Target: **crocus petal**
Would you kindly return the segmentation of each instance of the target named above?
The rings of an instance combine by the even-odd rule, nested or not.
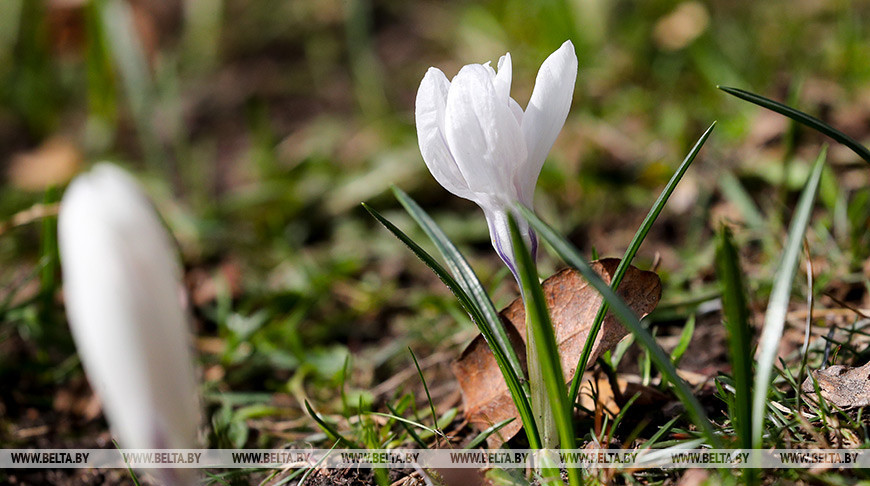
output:
[[[149,202],[131,177],[116,166],[102,164],[71,182],[60,205],[58,238],[64,282],[64,299],[73,337],[89,380],[102,402],[105,415],[123,448],[195,448],[200,417],[186,319],[181,300],[180,271],[173,244]],[[168,477],[178,479],[190,475],[167,470]]]
[[[522,121],[524,113],[520,106],[513,98],[509,98],[509,106],[512,113],[518,124],[518,125],[522,126]]]
[[[493,81],[494,86],[499,99],[506,100],[510,98],[510,92],[512,80],[512,63],[510,53],[507,53],[499,59],[497,67],[498,68],[497,73]]]
[[[528,159],[516,174],[515,182],[519,188],[521,202],[531,207],[534,189],[542,166],[557,136],[564,124],[571,104],[577,72],[577,60],[573,44],[568,40],[546,59],[539,70],[533,92],[522,119],[522,129],[528,149]]]
[[[525,143],[517,120],[511,112],[509,104],[500,100],[493,83],[493,79],[483,65],[466,65],[454,78],[449,90],[445,118],[445,128],[447,143],[454,158],[469,187],[475,192],[501,195],[508,201],[515,200],[518,195],[504,192],[513,186],[512,176],[526,157]]]
[[[484,208],[484,212],[489,230],[493,247],[499,256],[511,271],[515,277],[519,281],[510,234],[507,216],[507,212],[503,209],[492,209]]]
[[[435,179],[446,189],[457,196],[469,199],[473,196],[448,147],[444,133],[444,120],[448,91],[450,87],[450,83],[442,71],[436,68],[430,68],[424,77],[417,92],[415,112],[415,116],[419,147],[425,163]]]
[[[520,126],[522,122],[523,111],[519,104],[510,96],[510,92],[512,81],[512,62],[510,53],[507,53],[501,57],[498,63],[498,71],[494,81],[494,85],[500,99],[506,99],[512,113]]]
[[[482,206],[487,221],[493,247],[499,256],[511,271],[519,284],[520,281],[514,255],[514,249],[510,235],[510,231],[508,221],[508,208],[491,206],[487,207]],[[534,232],[530,227],[527,221],[519,213],[514,212],[514,216],[516,220],[522,236],[534,259],[537,251],[537,238]]]

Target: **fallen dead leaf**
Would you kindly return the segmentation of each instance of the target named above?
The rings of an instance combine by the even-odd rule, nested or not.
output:
[[[543,287],[561,356],[561,363],[567,383],[574,377],[576,365],[601,301],[601,295],[584,280],[579,272],[573,269],[564,269],[544,281]],[[478,335],[451,366],[461,388],[466,416],[469,422],[480,429],[484,429],[495,423],[518,415],[495,359],[483,337]],[[617,292],[641,318],[654,309],[661,296],[661,283],[657,274],[629,267]],[[501,311],[500,315],[512,344],[525,369],[525,312],[522,300],[518,298]],[[628,332],[613,315],[608,314],[596,339],[589,362],[593,363],[598,356],[615,346]],[[516,434],[522,427],[520,420],[514,420],[488,439],[489,447],[496,448]],[[610,258],[592,262],[592,268],[608,283],[621,260]]]
[[[842,409],[858,408],[870,405],[870,361],[866,364],[857,368],[839,365],[834,365],[824,369],[811,371],[812,375],[806,379],[802,385],[802,391],[808,394],[810,398],[817,399],[813,382],[813,376],[818,383],[821,395],[824,399]]]

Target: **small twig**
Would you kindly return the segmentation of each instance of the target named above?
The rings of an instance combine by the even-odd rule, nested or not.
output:
[[[866,319],[870,319],[869,315],[860,309],[849,304],[839,299],[828,292],[824,292],[824,296],[825,295],[830,298],[836,303],[849,310],[855,313],[861,317]]]
[[[46,204],[38,203],[13,215],[10,219],[0,222],[0,235],[2,235],[7,231],[15,227],[22,226],[42,219],[46,217],[57,216],[59,208],[59,203]]]

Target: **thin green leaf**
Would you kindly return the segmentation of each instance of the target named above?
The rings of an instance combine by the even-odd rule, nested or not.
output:
[[[455,407],[449,409],[441,416],[435,421],[435,425],[441,430],[448,425],[453,422],[453,421],[459,413],[457,408]],[[421,439],[425,441],[436,434],[428,431],[424,431],[419,434]]]
[[[688,348],[694,333],[696,322],[696,314],[692,313],[689,317],[684,325],[678,344],[671,353],[671,359],[675,366],[678,366],[680,360]]]
[[[331,453],[336,447],[340,441],[336,441],[325,455],[309,468],[301,469],[298,471],[305,471],[304,475],[303,475],[298,484],[300,485],[305,484],[307,479],[312,472],[318,469],[320,465],[328,458]],[[286,478],[279,483],[275,485],[284,484],[288,478]],[[297,475],[297,472],[295,472],[288,477],[291,477]]]
[[[597,290],[623,324],[632,332],[637,342],[647,349],[652,360],[661,372],[673,385],[674,391],[685,407],[692,420],[707,438],[708,443],[719,448],[721,444],[702,406],[683,379],[679,377],[669,358],[627,305],[601,278],[580,255],[576,248],[530,210],[521,205],[517,207],[542,238],[550,244],[556,252],[570,265],[579,270],[586,280]]]
[[[642,392],[636,392],[625,404],[620,407],[620,410],[614,419],[612,424],[610,427],[610,435],[612,436],[613,431],[615,431],[635,401],[640,398]]]
[[[616,289],[624,276],[638,250],[667,201],[714,129],[716,122],[714,122],[702,135],[695,144],[664,188],[635,234],[611,279],[611,288]],[[609,305],[606,300],[600,307],[591,327],[579,359],[568,396],[572,402],[576,401],[586,368],[597,336],[607,312]]]
[[[135,486],[140,486],[140,483],[136,474],[122,453],[122,458],[124,458],[125,465],[128,471]],[[122,448],[121,448],[119,444],[116,440],[112,439],[112,441],[116,449],[120,452]]]
[[[41,290],[46,306],[50,305],[56,289],[59,283],[57,278],[59,261],[58,251],[57,216],[50,215],[42,218],[42,233],[40,253],[41,259],[45,261],[45,265],[41,267],[40,271],[41,283]],[[57,189],[52,186],[45,191],[43,202],[44,206],[50,206],[57,203],[59,199],[59,194]]]
[[[477,325],[488,326],[495,340],[494,344],[501,348],[508,360],[515,374],[519,377],[524,376],[524,372],[516,353],[511,344],[498,313],[484,288],[468,263],[452,242],[428,214],[408,195],[400,189],[394,186],[392,189],[396,198],[409,214],[421,227],[442,254],[452,274],[463,289],[477,306],[484,320]],[[488,341],[492,347],[493,341]]]
[[[540,441],[537,429],[528,399],[528,388],[523,386],[524,382],[520,379],[524,374],[517,375],[510,363],[508,357],[500,346],[494,345],[497,341],[492,332],[492,326],[487,325],[487,320],[483,315],[479,308],[451,275],[430,255],[388,220],[375,210],[363,202],[363,207],[378,221],[402,242],[442,280],[458,299],[477,325],[489,346],[503,375],[524,427],[531,448],[540,448]],[[507,347],[514,352],[512,347]],[[488,295],[485,300],[489,301]]]
[[[435,424],[435,429],[438,434],[443,436],[443,433],[438,429],[437,422],[437,416],[433,402],[426,381],[413,350],[409,347],[408,349],[411,355],[420,378],[424,387],[424,391],[425,391],[432,416],[433,421]]]
[[[312,408],[306,399],[304,403],[306,409],[309,414],[332,440],[336,440],[344,444],[348,447],[353,449],[357,449],[361,448],[358,444],[353,441],[346,438],[336,430],[333,426],[322,419]]]
[[[403,427],[412,439],[420,448],[424,449],[428,449],[428,447],[424,441],[418,435],[411,425],[404,420],[397,420]],[[388,403],[384,404],[392,414],[397,417],[401,415]],[[424,426],[414,421],[413,424],[424,428],[425,429],[429,429]]]
[[[719,233],[716,255],[716,269],[722,293],[723,313],[728,336],[735,393],[731,417],[741,448],[748,449],[752,448],[752,412],[751,408],[752,398],[751,392],[752,386],[752,330],[749,320],[749,312],[744,284],[737,251],[730,230],[724,226]]]
[[[495,433],[508,424],[514,421],[516,419],[512,417],[513,418],[506,419],[495,424],[494,424],[481,432],[464,447],[464,449],[472,449],[476,447],[482,443],[490,436]]]
[[[538,275],[535,263],[522,237],[514,215],[509,214],[508,220],[517,268],[522,286],[526,315],[526,324],[530,330],[529,341],[534,341],[534,351],[528,354],[529,361],[536,358],[540,364],[541,375],[560,441],[560,447],[566,449],[576,449],[576,443],[573,426],[571,402],[567,399],[567,392],[554,330],[549,314],[547,303]],[[576,468],[568,468],[569,483],[573,486],[581,484],[580,471]]]
[[[774,279],[773,287],[765,316],[763,331],[759,340],[759,349],[755,377],[755,386],[752,407],[753,422],[752,426],[753,448],[763,447],[763,435],[769,386],[771,382],[773,368],[782,335],[793,283],[799,261],[802,242],[807,229],[818,190],[827,150],[825,146],[817,158],[800,198],[791,223],[781,261]]]
[[[649,449],[656,445],[657,441],[667,433],[680,417],[680,415],[674,417],[665,424],[660,427],[653,436],[648,439],[643,445],[640,449]]]
[[[736,88],[718,86],[719,89],[736,97],[770,110],[790,118],[823,134],[846,146],[870,164],[870,150],[852,138],[817,118],[778,102],[748,91]]]
[[[207,476],[213,481],[222,484],[226,486],[232,486],[230,485],[232,484],[225,480],[221,477],[208,471],[205,471],[206,476]]]
[[[413,426],[418,427],[432,434],[435,434],[443,437],[443,434],[439,430],[431,428],[420,423],[403,417],[397,414],[393,413],[388,413],[368,411],[362,414],[368,415],[372,415],[379,416],[391,419],[404,424]]]

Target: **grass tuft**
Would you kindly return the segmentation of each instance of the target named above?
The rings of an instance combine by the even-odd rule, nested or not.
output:
[[[752,424],[753,420],[751,407],[752,401],[752,330],[749,319],[749,311],[744,284],[737,251],[731,232],[727,227],[723,227],[718,234],[716,253],[716,269],[722,293],[723,316],[728,334],[728,343],[735,391],[733,401],[729,402],[731,419],[741,448],[748,449],[752,447]]]
[[[768,393],[776,357],[783,331],[793,283],[799,261],[801,247],[809,222],[818,190],[827,151],[826,146],[820,153],[806,182],[791,223],[780,263],[774,279],[773,287],[765,315],[763,330],[759,340],[758,352],[752,408],[753,423],[752,432],[752,444],[755,449],[763,447],[764,426],[768,401]]]

